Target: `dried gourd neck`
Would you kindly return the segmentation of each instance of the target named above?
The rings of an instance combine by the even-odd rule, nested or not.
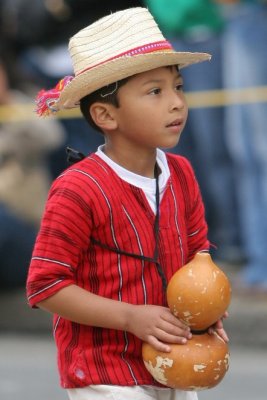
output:
[[[191,329],[191,333],[194,335],[200,335],[204,334],[208,332],[208,327],[207,329],[199,330],[195,330]]]

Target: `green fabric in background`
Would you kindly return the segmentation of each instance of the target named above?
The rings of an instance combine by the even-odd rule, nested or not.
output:
[[[207,0],[145,0],[144,2],[154,17],[163,33],[168,36],[181,35],[187,35],[190,31],[200,29],[208,29],[214,32],[220,31],[223,27],[223,21],[217,6],[213,1]]]

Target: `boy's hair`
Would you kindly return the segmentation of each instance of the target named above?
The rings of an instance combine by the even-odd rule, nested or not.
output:
[[[130,77],[118,81],[107,86],[99,89],[88,95],[87,95],[80,100],[80,109],[85,119],[91,127],[101,133],[103,133],[101,129],[97,126],[93,120],[90,112],[90,108],[92,104],[98,102],[111,104],[117,108],[120,106],[118,98],[118,90],[125,84],[126,84]]]

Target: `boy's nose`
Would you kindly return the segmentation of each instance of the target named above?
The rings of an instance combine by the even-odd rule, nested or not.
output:
[[[180,95],[180,94],[176,92],[177,93],[172,94],[170,101],[170,109],[173,110],[182,110],[185,106],[185,100],[183,94]]]

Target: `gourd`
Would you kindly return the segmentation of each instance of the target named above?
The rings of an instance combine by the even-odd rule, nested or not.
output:
[[[143,343],[142,350],[143,360],[146,368],[159,383],[169,387],[187,391],[207,389],[216,386],[223,378],[229,367],[229,351],[227,343],[215,332],[211,334],[207,332],[209,327],[221,318],[229,306],[231,298],[231,288],[228,278],[212,260],[208,253],[197,253],[193,260],[177,271],[170,280],[167,287],[167,302],[172,313],[190,327],[193,334],[192,339],[188,340],[186,344],[170,344],[171,351],[167,353],[157,351],[147,343]]]
[[[168,284],[167,291],[167,302],[170,309],[173,314],[182,321],[191,327],[193,331],[203,330],[212,325],[221,318],[229,306],[231,297],[231,290],[229,280],[221,269],[212,261],[211,256],[207,253],[197,253],[193,260],[180,269],[173,275]]]
[[[144,343],[142,349],[143,360],[147,369],[158,382],[169,387],[187,391],[192,390],[201,390],[211,388],[217,385],[223,378],[229,367],[229,352],[226,343],[215,332],[212,334],[205,333],[199,335],[193,334],[192,339],[189,340],[186,345],[171,344],[171,352],[167,353],[157,351],[148,344]]]

